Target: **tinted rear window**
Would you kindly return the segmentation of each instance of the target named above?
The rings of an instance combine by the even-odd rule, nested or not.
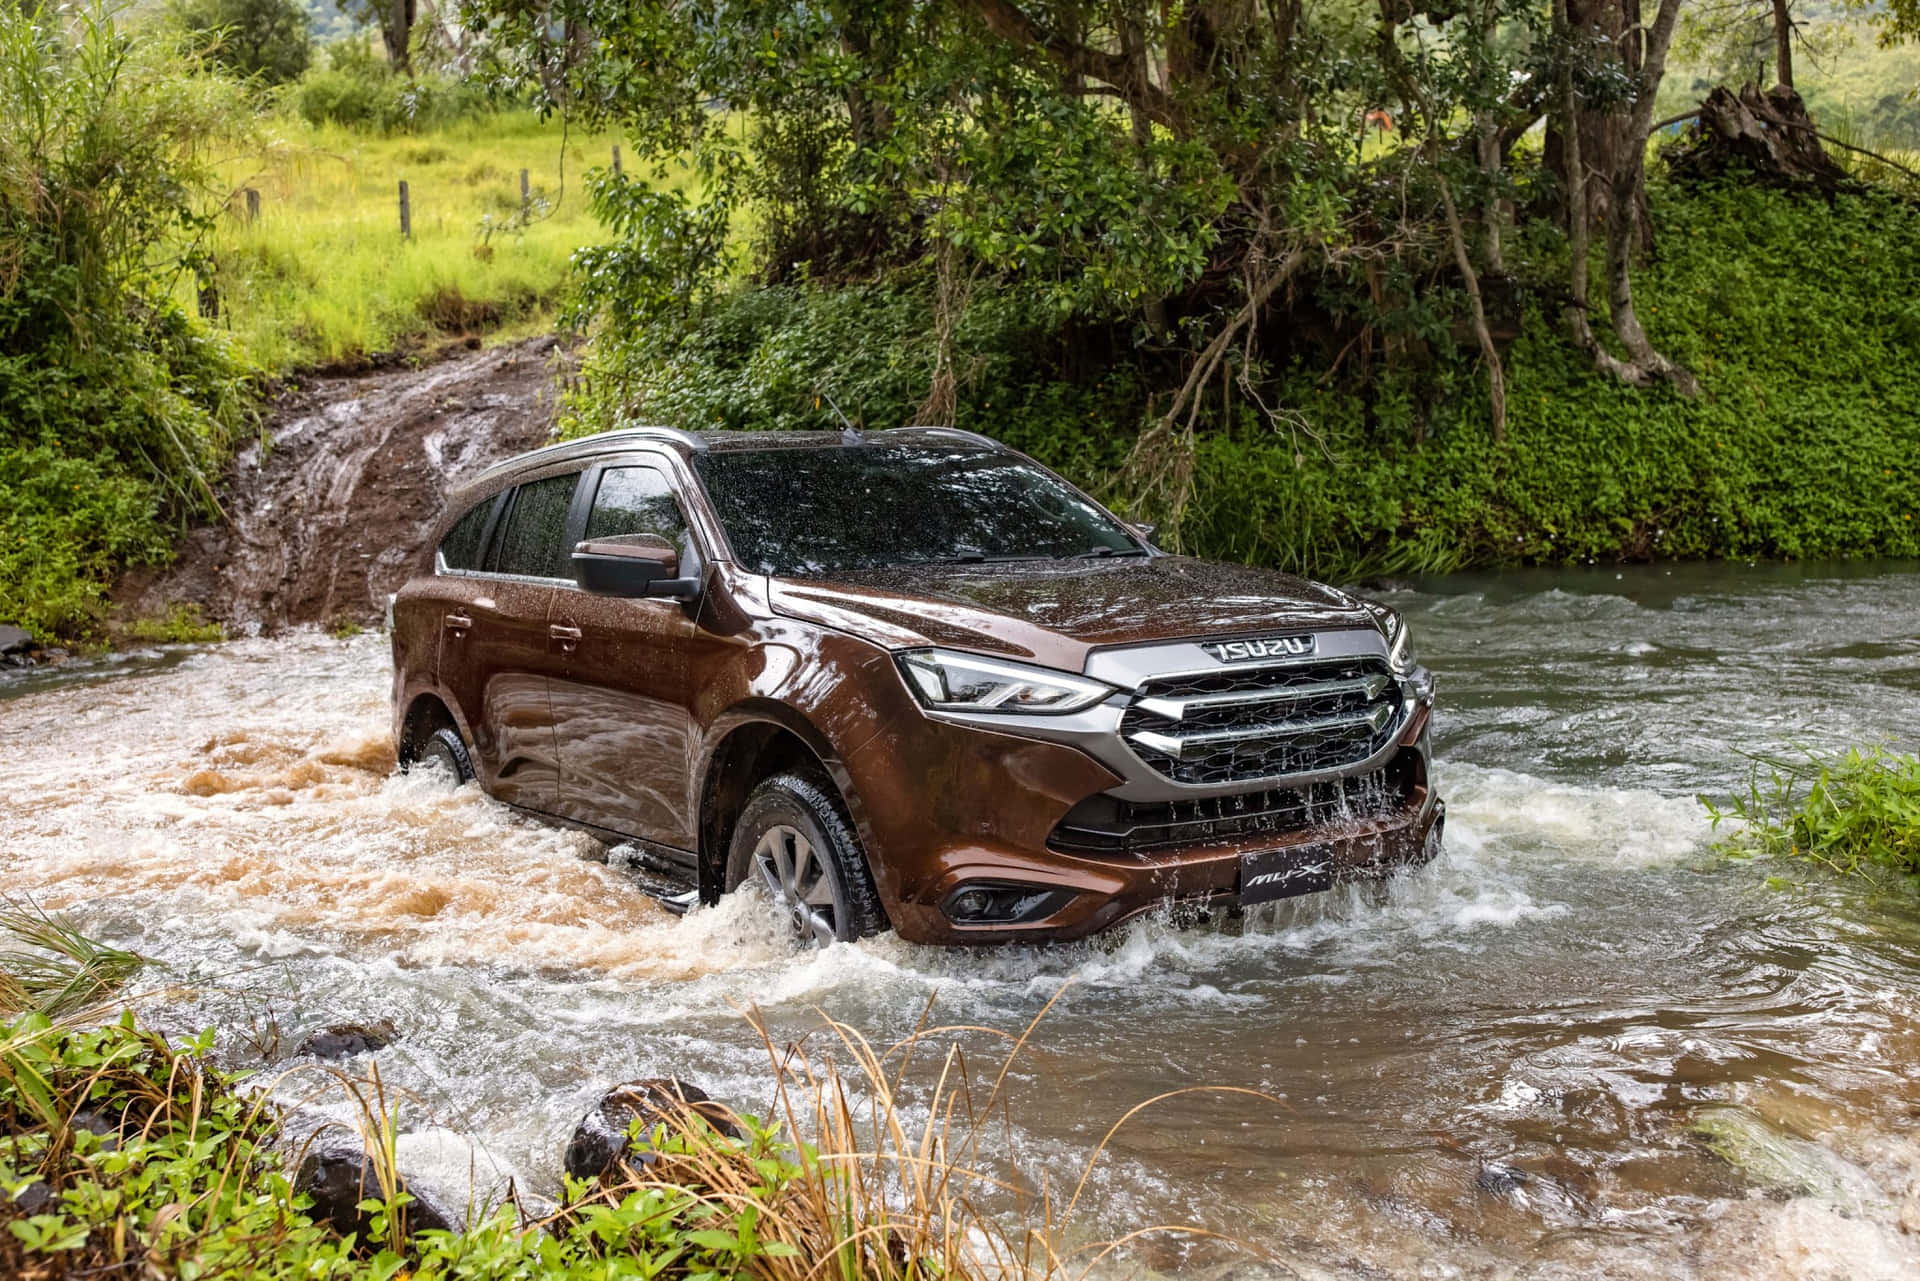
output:
[[[502,573],[554,578],[571,578],[571,570],[564,538],[566,522],[578,472],[531,482],[520,487],[508,515],[497,568]]]
[[[440,555],[447,568],[468,570],[477,569],[481,550],[481,539],[485,532],[487,520],[495,504],[495,498],[490,497],[465,513],[449,531],[440,546]]]
[[[805,576],[909,564],[1068,557],[1086,554],[1143,554],[1139,543],[1113,518],[1043,468],[1010,454],[990,450],[863,445],[821,448],[775,448],[698,454],[694,464],[742,566],[767,574]]]

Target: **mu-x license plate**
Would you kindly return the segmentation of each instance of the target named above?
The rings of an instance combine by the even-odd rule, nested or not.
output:
[[[1239,901],[1242,907],[1331,888],[1334,862],[1333,849],[1329,844],[1320,843],[1247,853],[1241,856]]]

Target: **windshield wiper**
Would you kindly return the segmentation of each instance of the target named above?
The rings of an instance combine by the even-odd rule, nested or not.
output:
[[[1143,549],[1105,546],[1100,546],[1074,554],[1068,559],[1097,559],[1122,556],[1127,557],[1144,556],[1148,553]]]
[[[928,561],[911,563],[936,564],[965,564],[1019,562],[1047,559],[1043,556],[1027,554],[1013,554],[993,555],[977,552],[967,552]]]

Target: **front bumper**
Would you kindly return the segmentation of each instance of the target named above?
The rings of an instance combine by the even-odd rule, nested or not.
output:
[[[1383,757],[1397,788],[1386,802],[1362,816],[1329,819],[1284,830],[1217,836],[1139,853],[1089,855],[1055,848],[1055,830],[1079,802],[1096,795],[1126,796],[1129,780],[1073,745],[1033,740],[957,724],[921,723],[914,732],[882,733],[846,762],[858,822],[895,932],[912,942],[943,944],[1069,940],[1097,933],[1168,904],[1233,908],[1240,904],[1245,856],[1259,854],[1268,866],[1293,852],[1332,864],[1332,882],[1377,878],[1435,855],[1445,807],[1430,783],[1429,698],[1420,699]],[[969,888],[1000,892],[1037,913],[1014,921],[961,920],[954,911]]]

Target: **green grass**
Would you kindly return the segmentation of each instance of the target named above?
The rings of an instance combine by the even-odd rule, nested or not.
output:
[[[175,604],[165,615],[133,619],[114,629],[122,640],[142,644],[179,644],[212,643],[227,639],[222,624],[207,619],[198,603],[183,603]]]
[[[414,136],[386,137],[277,117],[266,121],[259,151],[230,159],[222,168],[235,193],[212,245],[225,327],[255,363],[271,371],[343,363],[452,338],[531,332],[553,324],[574,250],[605,237],[587,204],[585,177],[590,166],[609,166],[617,136],[572,134],[525,113],[511,113]],[[399,233],[398,182],[409,183],[412,237],[403,241]],[[522,221],[519,173],[529,170],[532,215]],[[246,187],[260,192],[260,216],[251,225],[244,218]],[[184,283],[180,298],[193,306],[193,289]]]
[[[1920,756],[1874,747],[1832,757],[1772,758],[1756,760],[1745,792],[1720,801],[1703,797],[1717,831],[1723,820],[1739,827],[1718,845],[1726,853],[1803,859],[1843,874],[1875,879],[1920,876]]]

